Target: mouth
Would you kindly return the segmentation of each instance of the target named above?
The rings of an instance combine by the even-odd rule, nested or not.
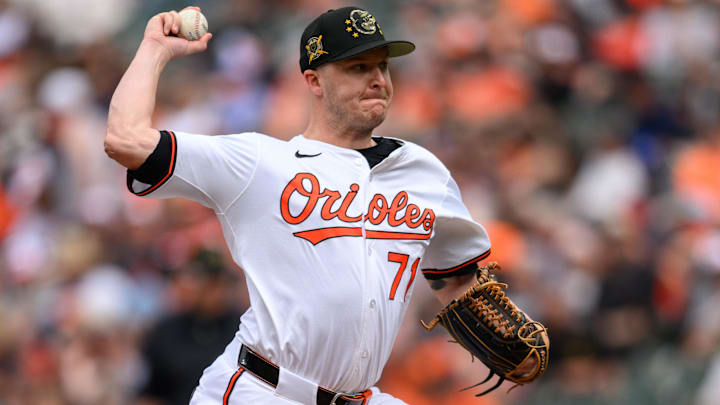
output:
[[[381,103],[385,105],[387,105],[388,101],[387,98],[379,97],[368,97],[370,98],[365,98],[361,99],[361,102],[366,103]]]

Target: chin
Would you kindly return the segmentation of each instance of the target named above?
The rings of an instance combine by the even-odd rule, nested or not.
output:
[[[363,132],[370,132],[377,127],[383,122],[385,118],[385,114],[383,113],[381,114],[363,114],[363,116],[352,121],[356,123],[354,126],[356,130]]]
[[[386,117],[386,110],[383,111],[379,113],[375,112],[370,112],[367,117],[366,122],[374,128],[378,126],[383,123]]]
[[[388,110],[387,108],[371,108],[366,114],[368,120],[377,120],[379,119],[381,123],[385,118]]]

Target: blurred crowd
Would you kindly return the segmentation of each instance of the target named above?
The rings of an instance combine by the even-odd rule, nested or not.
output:
[[[507,392],[512,383],[480,399],[460,389],[482,380],[487,372],[439,328],[428,334],[417,322],[431,318],[440,306],[421,280],[379,387],[412,404],[674,404],[713,405],[720,396],[720,22],[719,0],[357,0],[376,16],[388,38],[410,39],[419,46],[414,54],[391,61],[395,98],[387,120],[375,133],[414,141],[433,151],[453,172],[472,215],[489,229],[494,254],[514,301],[550,328],[552,362],[539,382]],[[181,200],[153,201],[135,197],[126,191],[124,170],[103,154],[108,100],[141,39],[146,21],[155,13],[192,4],[176,0],[0,0],[0,405],[177,404],[181,381],[194,381],[229,340],[248,302],[241,271],[231,262],[214,214],[201,206]],[[207,134],[258,131],[287,140],[305,128],[309,103],[298,66],[300,31],[318,13],[350,2],[325,0],[198,0],[214,34],[207,52],[170,63],[159,85],[155,127]]]

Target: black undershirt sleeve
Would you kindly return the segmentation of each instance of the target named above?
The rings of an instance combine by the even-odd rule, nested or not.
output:
[[[166,131],[160,131],[160,139],[154,151],[150,154],[142,165],[136,169],[127,171],[128,177],[128,181],[134,179],[144,183],[154,185],[161,181],[167,175],[172,157],[172,144],[171,135]]]

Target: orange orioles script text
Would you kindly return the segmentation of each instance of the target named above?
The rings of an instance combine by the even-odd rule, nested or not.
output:
[[[350,189],[344,196],[338,191],[326,188],[322,189],[317,178],[311,173],[298,173],[283,190],[280,207],[282,216],[287,223],[295,225],[300,224],[309,218],[319,205],[321,199],[324,199],[320,211],[320,217],[327,222],[336,218],[345,223],[355,223],[365,220],[377,226],[385,222],[391,227],[395,228],[405,225],[409,228],[416,229],[421,226],[425,232],[421,233],[374,230],[367,230],[359,226],[338,226],[313,229],[294,233],[294,235],[316,244],[331,238],[345,236],[364,236],[369,239],[430,239],[435,219],[435,212],[431,209],[422,209],[415,204],[409,204],[407,192],[402,191],[393,196],[391,203],[383,194],[375,194],[369,202],[367,213],[363,215],[349,216],[348,210],[359,190],[359,185],[355,183],[350,185]],[[295,202],[298,197],[305,203],[300,205],[299,213],[295,216],[290,209],[291,197]],[[333,210],[337,201],[341,201],[340,206]]]

